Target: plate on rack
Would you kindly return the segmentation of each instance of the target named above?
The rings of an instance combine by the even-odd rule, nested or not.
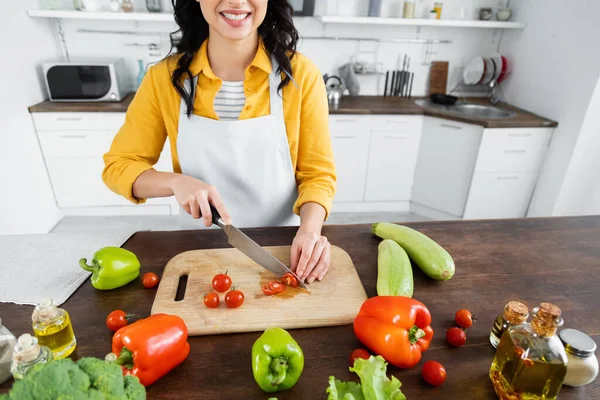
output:
[[[479,83],[480,84],[486,85],[490,83],[494,77],[496,70],[495,72],[495,67],[494,63],[491,58],[487,57],[484,57],[485,69],[485,73],[484,71],[483,77]]]
[[[470,85],[474,85],[479,83],[483,79],[485,72],[486,68],[484,59],[478,56],[472,59],[466,66],[463,71],[463,80],[465,84]]]
[[[491,59],[495,65],[495,73],[493,79],[494,80],[498,82],[503,69],[503,59],[501,55],[496,53],[491,56]]]

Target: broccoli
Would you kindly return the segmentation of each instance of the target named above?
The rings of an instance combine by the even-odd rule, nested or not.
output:
[[[102,400],[146,400],[146,390],[137,377],[131,376],[124,377],[120,366],[111,362],[92,357],[84,357],[75,362],[70,358],[58,360],[53,360],[45,364],[39,364],[30,369],[22,380],[15,381],[9,394],[0,396],[0,400],[77,400],[81,399]]]

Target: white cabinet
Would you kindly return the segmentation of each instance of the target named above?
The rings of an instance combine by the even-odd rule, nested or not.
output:
[[[418,153],[421,125],[419,117],[415,118],[407,117],[402,121],[393,122],[386,118],[381,121],[385,126],[393,128],[386,131],[376,123],[372,133],[369,154],[369,160],[365,193],[365,201],[371,202],[410,201],[413,184],[415,167]]]
[[[412,197],[415,211],[427,213],[436,218],[442,216],[453,219],[514,218],[525,217],[526,213],[552,134],[552,129],[544,128],[521,128],[485,129],[479,126],[427,117],[424,123]]]
[[[332,115],[329,120],[337,173],[337,189],[335,199],[337,210],[354,211],[377,211],[383,209],[401,211],[402,206],[408,208],[413,181],[422,124],[422,116],[386,115]]]
[[[74,213],[82,212],[87,214],[86,208],[98,208],[119,206],[137,213],[144,207],[158,206],[164,208],[164,213],[171,214],[176,206],[175,200],[169,198],[149,199],[145,205],[135,205],[109,189],[102,180],[102,173],[104,166],[103,156],[109,149],[113,139],[125,120],[125,113],[78,112],[72,113],[32,113],[32,115],[57,204],[62,209]],[[167,140],[160,158],[155,168],[161,171],[172,171],[170,148]]]
[[[532,172],[520,173],[483,173],[479,172],[474,174],[463,218],[468,219],[503,218],[524,217],[533,191],[537,174]]]
[[[337,188],[335,198],[335,202],[363,202],[368,160],[369,144],[370,139],[369,118],[361,116],[346,116],[340,117],[332,116],[330,119],[330,128],[336,168],[337,178]]]
[[[458,219],[463,215],[479,146],[483,131],[482,127],[475,125],[461,123],[437,118],[427,117],[424,121],[416,167],[414,188],[412,194],[412,202],[418,206],[422,206],[434,211],[444,213],[451,217]]]

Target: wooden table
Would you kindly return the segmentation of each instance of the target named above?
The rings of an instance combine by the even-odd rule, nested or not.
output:
[[[457,270],[453,279],[446,282],[434,282],[415,269],[415,298],[424,302],[432,313],[435,336],[430,350],[425,353],[422,362],[412,370],[387,369],[402,381],[402,389],[408,399],[496,399],[487,373],[495,351],[488,339],[493,320],[508,300],[519,299],[532,307],[543,301],[554,302],[562,309],[566,327],[576,328],[589,334],[598,342],[600,335],[600,217],[579,217],[488,221],[411,223],[406,225],[419,229],[445,247],[455,259]],[[241,334],[190,338],[191,354],[185,362],[148,389],[148,398],[266,399],[270,396],[258,389],[251,372],[251,346],[260,333]],[[143,316],[149,315],[154,293],[137,282],[114,293],[95,291],[89,283],[84,284],[63,306],[71,313],[79,346],[72,357],[90,356],[103,357],[110,349],[111,334],[104,326],[106,315],[116,307]],[[306,367],[301,379],[291,391],[277,394],[277,398],[325,399],[328,377],[332,375],[344,381],[357,378],[347,370],[350,351],[360,346],[350,326],[290,331],[305,351]],[[229,247],[219,230],[190,232],[143,232],[135,234],[124,246],[139,255],[145,271],[160,272],[170,258],[181,252],[193,249]],[[332,243],[345,249],[353,259],[369,296],[376,295],[376,264],[378,239],[370,233],[370,225],[325,226],[324,233]],[[467,344],[460,348],[448,348],[444,335],[452,323],[455,310],[468,308],[480,316],[469,333]],[[31,307],[0,303],[0,317],[16,335],[30,331]],[[289,245],[295,232],[289,228],[248,230],[248,234],[262,245]],[[420,374],[423,361],[439,360],[448,372],[447,382],[440,388],[432,388],[423,382]],[[600,378],[588,386],[576,389],[563,386],[559,399],[600,399]],[[10,381],[0,387],[0,392],[8,391]]]

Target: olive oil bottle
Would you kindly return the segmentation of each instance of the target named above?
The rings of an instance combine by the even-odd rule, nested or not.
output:
[[[560,309],[555,305],[548,303],[543,303],[538,307],[534,308],[532,322],[512,326],[505,331],[500,340],[490,370],[489,375],[499,399],[540,400],[552,400],[556,399],[561,388],[567,371],[567,357],[563,344],[555,334],[558,327],[562,326],[563,322]]]
[[[56,306],[56,305],[51,299],[46,299],[36,306],[32,315],[32,326],[34,334],[38,341],[39,345],[48,347],[52,352],[55,359],[60,359],[68,357],[75,349],[76,345],[76,340],[69,313],[65,310]]]

